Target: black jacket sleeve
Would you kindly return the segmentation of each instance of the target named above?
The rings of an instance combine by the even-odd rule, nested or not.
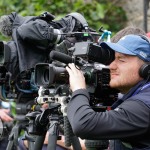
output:
[[[96,112],[90,107],[89,102],[90,98],[88,93],[87,90],[79,89],[81,90],[78,90],[73,93],[72,98],[68,105],[68,109],[67,114],[74,133],[78,136],[84,139],[89,139],[93,138],[98,139],[115,139],[133,137],[137,135],[139,135],[147,131],[149,126],[149,117],[150,119],[149,112],[150,112],[148,107],[143,102],[136,100],[134,100],[130,99],[122,103],[119,107],[114,110],[107,111],[103,112]]]

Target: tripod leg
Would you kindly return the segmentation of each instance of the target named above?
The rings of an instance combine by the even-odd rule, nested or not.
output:
[[[44,142],[46,133],[45,134],[41,136],[37,136],[36,139],[34,146],[34,150],[41,150]]]
[[[74,136],[71,138],[73,149],[76,150],[82,150],[82,148],[78,137]]]
[[[66,147],[70,147],[71,145],[71,138],[73,135],[72,129],[69,121],[67,117],[68,116],[64,116],[64,133],[65,141],[65,145]]]
[[[29,150],[33,150],[34,148],[34,143],[33,143],[29,141],[28,144],[28,148]],[[40,148],[40,150],[41,150],[41,149]]]
[[[23,140],[27,140],[28,144],[28,148],[29,150],[33,150],[35,141],[35,137],[34,137],[30,135],[29,135],[27,131],[25,131],[25,139]]]
[[[78,137],[75,136],[72,130],[72,128],[68,119],[67,116],[64,116],[64,130],[65,142],[65,146],[69,147],[70,146],[72,145],[74,150],[82,150],[82,148],[79,140]]]
[[[49,128],[49,132],[48,145],[47,150],[56,150],[57,140],[59,134],[58,125],[58,121],[51,121],[50,127]]]
[[[7,149],[5,150],[12,150],[14,143],[13,145],[13,141],[9,141],[8,146],[7,144]]]
[[[11,133],[9,137],[9,141],[7,147],[7,149],[5,150],[13,150],[13,146],[17,147],[18,143],[18,138],[19,134],[20,126],[19,124],[16,124],[12,129]]]

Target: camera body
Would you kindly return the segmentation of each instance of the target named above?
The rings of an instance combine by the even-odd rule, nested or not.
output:
[[[109,64],[114,59],[114,55],[113,51],[109,50],[105,49],[107,50],[102,49],[99,45],[93,42],[84,41],[82,42],[76,42],[69,55],[64,54],[59,52],[51,51],[50,56],[50,58],[54,61],[51,63],[40,63],[36,64],[35,69],[35,84],[39,87],[43,87],[46,89],[53,87],[56,87],[63,86],[68,88],[68,97],[71,93],[69,89],[69,76],[65,68],[66,64],[70,63],[74,63],[79,66],[82,71],[84,75],[87,86],[87,89],[91,97],[90,104],[93,108],[94,109],[98,111],[103,111],[107,109],[107,107],[111,106],[117,99],[118,91],[115,89],[110,88],[109,84],[110,78],[110,72],[109,67],[103,64]],[[57,61],[61,62],[58,66],[58,63],[53,62]]]

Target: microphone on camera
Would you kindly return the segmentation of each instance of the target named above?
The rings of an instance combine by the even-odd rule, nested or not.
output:
[[[56,51],[51,51],[50,53],[50,57],[51,59],[59,61],[66,64],[74,62],[74,58],[73,58],[70,56],[66,54]]]
[[[51,51],[50,56],[51,59],[59,61],[66,64],[71,63],[75,63],[76,65],[83,66],[86,62],[87,64],[87,62],[80,58],[76,57],[72,57],[66,54],[56,51]]]
[[[5,15],[3,16],[1,16],[0,19],[0,32],[5,36],[11,36],[12,34],[12,23],[13,25],[11,18],[10,20],[9,16]]]

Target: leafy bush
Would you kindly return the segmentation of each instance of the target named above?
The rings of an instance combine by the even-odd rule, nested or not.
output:
[[[14,11],[19,13],[19,14],[24,16],[33,15],[38,15],[46,11],[47,11],[56,16],[56,20],[57,19],[64,17],[67,13],[68,14],[72,12],[78,12],[82,14],[86,19],[90,27],[91,27],[97,31],[98,31],[100,27],[104,27],[103,28],[113,32],[113,34],[115,33],[124,27],[127,19],[124,10],[120,7],[116,5],[117,1],[113,0],[112,1],[106,0],[60,0],[25,0],[27,1],[21,0],[12,0],[14,1],[6,0],[1,0],[0,3],[0,16],[2,15],[9,14]],[[0,39],[7,39],[2,36],[0,34]]]

